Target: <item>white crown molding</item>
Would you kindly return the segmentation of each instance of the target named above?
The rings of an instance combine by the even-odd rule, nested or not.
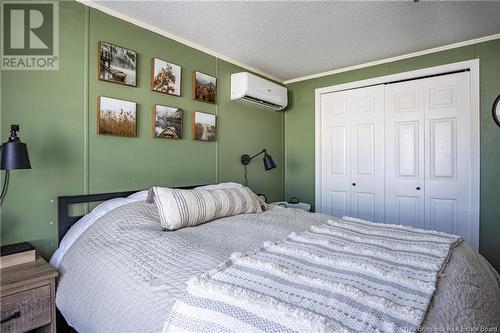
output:
[[[394,57],[379,60],[366,63],[323,72],[309,75],[288,80],[284,80],[255,68],[244,64],[190,41],[167,32],[161,29],[155,27],[149,24],[126,15],[104,6],[91,0],[76,0],[77,2],[105,13],[109,15],[120,19],[178,42],[195,49],[235,65],[283,84],[288,84],[340,73],[387,63],[410,58],[447,50],[484,42],[496,39],[500,39],[500,33],[456,43],[416,52]]]
[[[500,38],[500,34],[495,34],[487,36],[456,43],[434,48],[416,52],[394,57],[384,59],[362,64],[351,66],[329,71],[313,74],[284,81],[284,85],[288,84],[307,80],[326,76],[330,75],[354,70],[373,66],[377,65],[396,61],[438,52],[461,47],[479,43],[488,41],[498,39]]]
[[[91,0],[75,0],[78,2],[86,6],[93,8],[111,16],[115,17],[137,26],[158,34],[205,53],[215,57],[215,58],[220,59],[233,64],[280,83],[284,83],[284,80],[255,68],[241,63],[235,60],[190,41],[167,32],[161,29],[155,27],[149,24],[126,15],[104,6]]]

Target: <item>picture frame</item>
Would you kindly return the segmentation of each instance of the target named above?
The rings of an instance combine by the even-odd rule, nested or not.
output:
[[[157,104],[153,105],[152,126],[152,130],[153,138],[172,139],[183,139],[183,110],[179,108],[173,107]]]
[[[192,139],[196,141],[215,142],[217,138],[217,116],[213,114],[196,111],[193,110],[191,119],[192,123]]]
[[[126,48],[104,41],[99,41],[98,44],[97,54],[98,58],[97,63],[97,76],[98,80],[129,86],[137,87],[137,63],[138,61],[137,52],[131,49]]]
[[[136,102],[113,98],[105,96],[99,96],[97,100],[97,134],[104,135],[131,137],[137,137],[137,104]]]
[[[217,78],[215,77],[199,71],[192,71],[192,99],[212,104],[216,104],[217,98]]]
[[[150,79],[151,90],[158,92],[176,96],[181,96],[181,88],[182,70],[181,66],[171,63],[159,58],[152,58],[151,61],[151,81]]]

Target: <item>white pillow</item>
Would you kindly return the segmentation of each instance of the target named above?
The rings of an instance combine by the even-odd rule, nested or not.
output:
[[[127,197],[128,199],[139,200],[139,201],[146,200],[148,196],[148,190],[144,190],[135,193]]]
[[[237,188],[241,188],[244,186],[240,184],[233,182],[227,182],[223,183],[213,184],[201,186],[194,188],[197,189],[205,189],[209,190],[216,189],[222,189]]]
[[[148,191],[141,191],[133,194],[126,198],[116,198],[109,200],[103,202],[97,206],[89,213],[85,215],[72,226],[67,232],[61,241],[57,249],[52,256],[50,260],[50,264],[57,269],[64,255],[74,242],[96,221],[101,217],[112,210],[128,203],[145,200],[147,197]]]
[[[261,207],[256,195],[247,187],[216,189],[209,190],[203,189],[198,189],[188,190],[158,187],[154,187],[150,189],[147,202],[154,202],[157,206],[163,230],[176,230],[180,228],[195,226],[205,222],[224,217],[242,214],[262,212]]]

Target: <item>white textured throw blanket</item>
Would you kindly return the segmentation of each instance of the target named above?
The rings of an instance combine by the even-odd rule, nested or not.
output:
[[[451,249],[462,241],[459,237],[443,233],[401,226],[380,224],[345,217],[343,220],[330,220],[326,223],[299,234],[291,233],[285,241],[267,242],[260,249],[243,254],[235,252],[230,260],[201,276],[191,278],[182,297],[174,304],[164,330],[168,332],[350,332],[415,332],[423,321],[436,288],[436,283],[449,258]]]

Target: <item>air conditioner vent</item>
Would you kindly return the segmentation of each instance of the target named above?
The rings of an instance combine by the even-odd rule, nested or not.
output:
[[[257,98],[247,95],[246,95],[242,97],[242,99],[252,103],[257,104],[275,109],[276,110],[282,110],[283,108],[282,106]]]
[[[231,75],[231,100],[240,100],[275,110],[284,110],[288,103],[287,96],[287,89],[280,85],[252,74],[247,72],[243,72],[239,73],[235,73]]]

